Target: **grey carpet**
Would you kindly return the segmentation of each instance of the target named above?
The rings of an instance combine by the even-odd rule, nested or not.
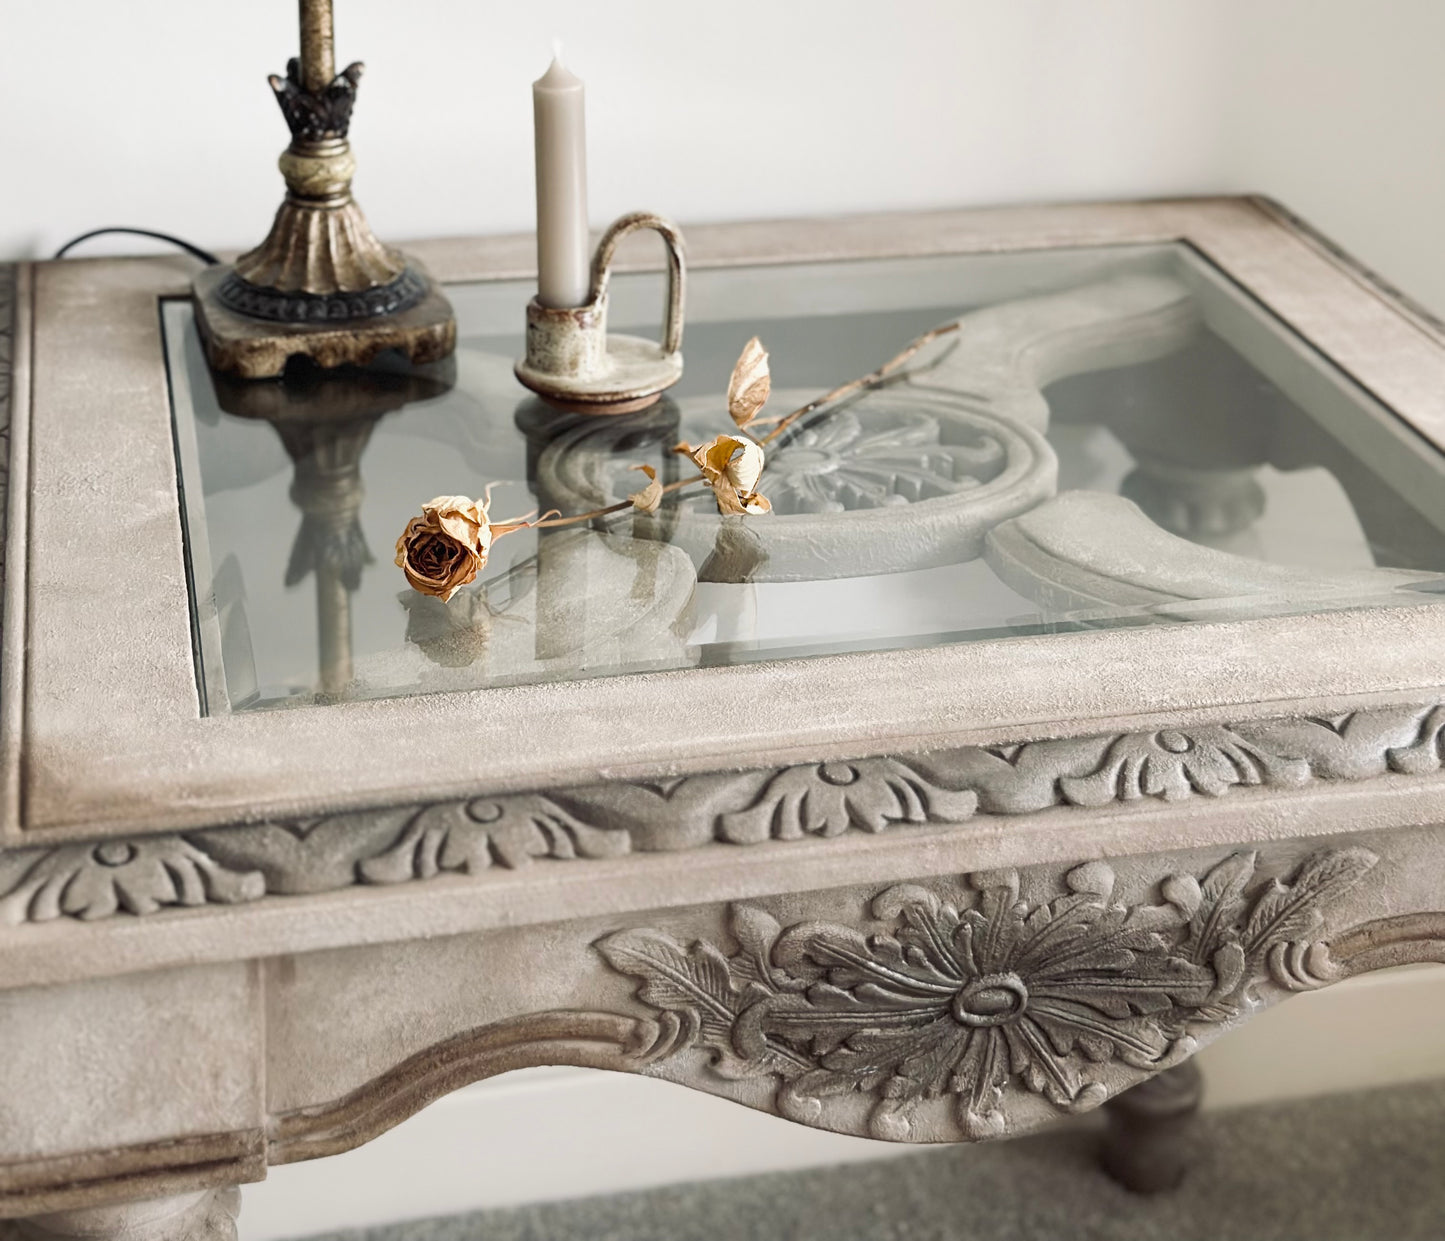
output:
[[[1207,1116],[1197,1159],[1182,1189],[1153,1198],[1137,1198],[1103,1177],[1096,1165],[1097,1132],[1081,1129],[988,1146],[939,1148],[889,1160],[802,1172],[749,1177],[329,1234],[323,1241],[968,1241],[1389,1241],[1445,1240],[1445,1088],[1445,1082]]]

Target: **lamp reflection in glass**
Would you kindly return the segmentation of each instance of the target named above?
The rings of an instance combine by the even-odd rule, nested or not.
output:
[[[321,702],[345,697],[354,678],[351,597],[360,587],[363,570],[374,561],[362,528],[361,513],[365,493],[360,463],[378,421],[407,405],[441,396],[455,385],[455,365],[450,359],[423,367],[377,366],[324,371],[311,365],[293,365],[279,382],[251,383],[217,373],[212,376],[221,409],[230,414],[265,421],[274,428],[294,466],[289,496],[302,515],[286,567],[285,584],[290,588],[313,576],[315,584],[318,659],[317,694]]]

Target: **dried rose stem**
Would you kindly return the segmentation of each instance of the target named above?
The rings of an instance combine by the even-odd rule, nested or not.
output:
[[[542,520],[531,524],[530,528],[541,529],[564,527],[625,511],[634,507],[630,499],[621,501],[609,506],[578,514]],[[691,478],[677,481],[663,486],[660,491],[665,494],[705,481],[702,475]]]
[[[766,445],[784,433],[797,419],[861,390],[878,385],[934,340],[959,330],[961,323],[955,322],[931,330],[914,339],[908,346],[874,371],[837,387],[788,414],[756,419],[742,430],[747,435],[752,427],[776,423],[772,431],[758,442]],[[548,529],[564,527],[619,513],[634,507],[629,499],[579,514],[544,519],[531,523],[522,522],[502,523],[492,527],[495,534],[523,528]],[[663,495],[707,480],[702,475],[664,485],[661,490]],[[672,451],[683,451],[680,446]]]
[[[765,445],[772,442],[785,432],[797,419],[859,391],[879,384],[926,346],[941,337],[959,330],[961,323],[955,322],[931,330],[916,338],[904,349],[873,372],[843,384],[788,414],[754,420],[749,427],[755,427],[773,422],[777,424],[770,433],[758,442]]]

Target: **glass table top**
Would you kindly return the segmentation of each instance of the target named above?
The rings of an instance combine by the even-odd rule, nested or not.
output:
[[[236,382],[207,371],[188,301],[163,304],[204,710],[218,713],[1125,625],[1174,624],[1437,600],[1445,590],[1445,497],[1438,453],[1187,247],[1162,245],[713,269],[689,272],[684,379],[650,410],[612,418],[551,412],[513,378],[530,281],[449,285],[460,334],[455,358],[424,368],[385,358],[364,371],[295,373],[280,381]],[[584,513],[637,491],[645,462],[666,482],[694,472],[671,446],[732,431],[724,397],[733,361],[755,333],[770,351],[774,390],[766,413],[783,413],[887,360],[926,329],[963,317],[961,330],[920,352],[892,383],[806,417],[770,448],[759,490],[772,501],[772,515],[722,518],[705,488],[671,494],[655,515],[628,512],[572,529],[520,532],[498,540],[480,577],[446,603],[413,592],[392,560],[396,537],[431,496],[491,492],[493,521],[548,508]],[[611,330],[655,336],[663,277],[644,273],[613,279]]]

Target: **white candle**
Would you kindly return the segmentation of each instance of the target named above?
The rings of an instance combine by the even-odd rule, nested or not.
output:
[[[538,298],[545,307],[560,308],[584,305],[590,287],[585,141],[585,104],[583,83],[562,64],[560,54],[555,56],[546,74],[533,84],[537,210]]]

